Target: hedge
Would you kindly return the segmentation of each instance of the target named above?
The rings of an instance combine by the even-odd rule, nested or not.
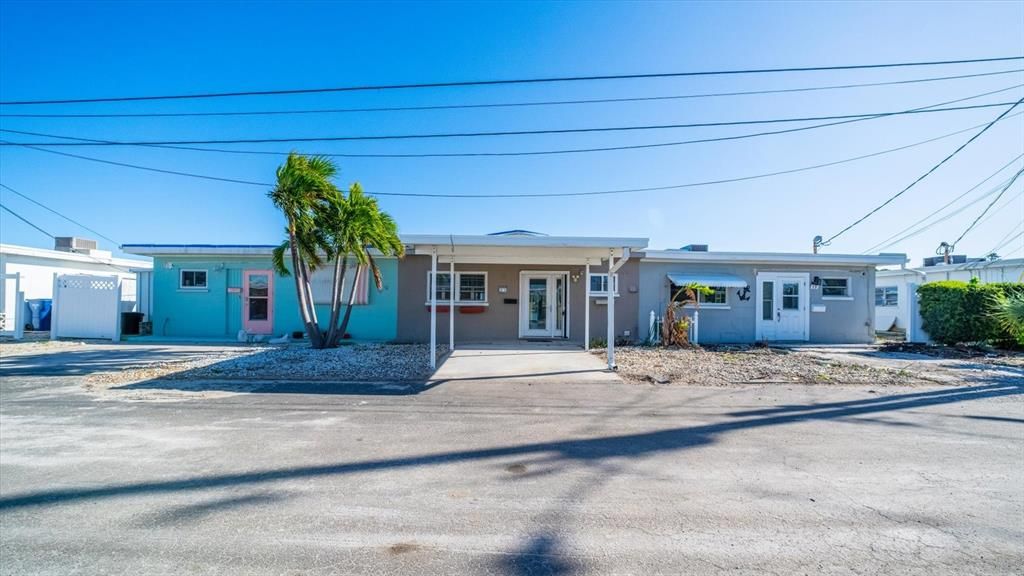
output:
[[[970,282],[956,281],[943,281],[924,284],[918,287],[922,327],[934,341],[946,344],[977,342],[987,342],[1002,346],[1014,346],[1015,337],[1000,326],[992,315],[997,299],[1003,296],[1024,295],[1024,283],[999,283],[981,284],[976,279]]]

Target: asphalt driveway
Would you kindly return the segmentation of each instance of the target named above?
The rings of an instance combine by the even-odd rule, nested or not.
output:
[[[84,361],[73,372],[40,377],[0,370],[0,572],[7,574],[745,574],[781,573],[1020,574],[1024,550],[1024,382],[978,381],[970,386],[914,389],[800,385],[673,387],[610,382],[446,381],[415,395],[298,393],[289,390],[170,401],[136,401],[86,392],[81,384]]]

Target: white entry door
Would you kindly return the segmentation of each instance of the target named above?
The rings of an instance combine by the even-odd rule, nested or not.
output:
[[[809,274],[759,273],[757,277],[757,297],[758,301],[756,331],[756,340],[804,341],[809,339]]]
[[[520,285],[520,312],[519,337],[539,337],[544,338],[567,337],[567,312],[566,273],[522,273]]]

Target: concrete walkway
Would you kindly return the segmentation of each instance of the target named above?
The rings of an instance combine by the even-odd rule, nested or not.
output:
[[[456,344],[454,352],[445,359],[430,380],[431,385],[454,381],[514,380],[553,383],[574,383],[587,382],[620,383],[621,379],[615,373],[608,371],[602,357],[585,351],[578,346],[562,343],[536,342],[511,342],[488,344]]]

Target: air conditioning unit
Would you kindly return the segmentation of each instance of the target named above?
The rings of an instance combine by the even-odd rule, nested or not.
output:
[[[94,240],[75,237],[55,237],[55,249],[59,251],[72,252],[86,252],[98,249],[98,243]]]

